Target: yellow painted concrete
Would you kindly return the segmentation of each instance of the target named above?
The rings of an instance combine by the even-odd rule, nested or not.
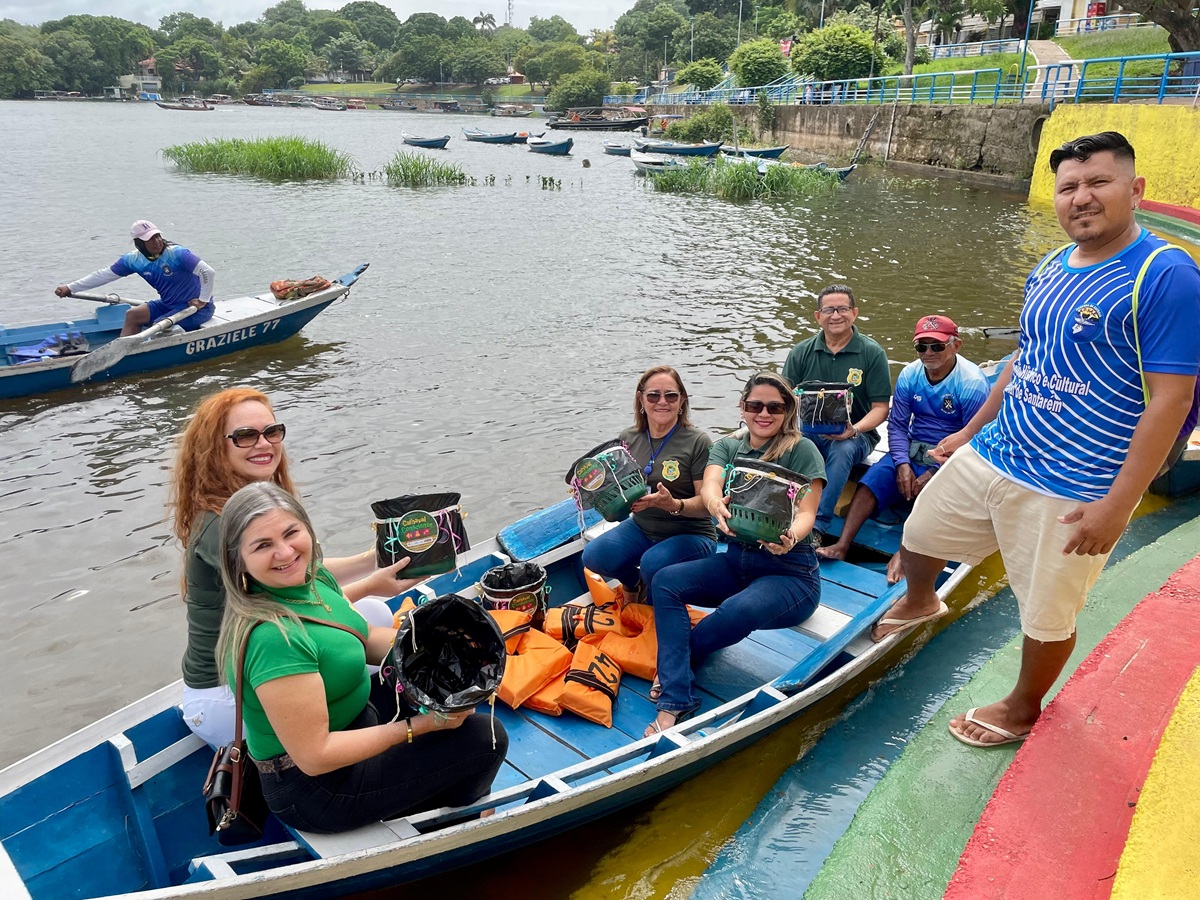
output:
[[[1200,672],[1199,668],[1187,685],[1166,728],[1141,793],[1111,893],[1111,900],[1153,900],[1200,896],[1200,855],[1196,850],[1197,837],[1200,833],[1200,737]]]
[[[1066,104],[1057,106],[1044,124],[1030,190],[1030,200],[1053,201],[1053,177],[1048,164],[1050,152],[1067,141],[1083,135],[1112,130],[1119,131],[1127,137],[1135,149],[1138,173],[1147,179],[1146,196],[1149,200],[1200,209],[1200,168],[1197,164],[1195,152],[1200,145],[1200,110],[1182,106],[1158,105]]]

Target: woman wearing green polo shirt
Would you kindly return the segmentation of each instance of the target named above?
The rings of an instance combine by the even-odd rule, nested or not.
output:
[[[584,567],[607,578],[618,578],[627,596],[641,595],[648,602],[654,602],[648,589],[656,573],[667,566],[706,556],[715,548],[716,530],[698,495],[712,441],[706,433],[690,424],[688,394],[676,369],[659,364],[642,373],[634,393],[634,425],[619,435],[644,473],[651,492],[632,504],[632,516],[588,543],[581,556]]]
[[[227,684],[238,686],[237,659],[244,639],[246,650],[241,686],[245,735],[250,754],[262,775],[262,789],[269,808],[284,824],[304,830],[333,833],[426,809],[466,805],[487,794],[506,753],[508,740],[502,725],[468,711],[405,716],[393,689],[368,675],[367,663],[378,665],[394,644],[395,629],[371,626],[355,611],[323,564],[311,523],[299,500],[272,483],[253,483],[236,492],[225,505],[221,525],[221,573],[227,599],[217,652]]]
[[[693,671],[712,652],[737,643],[755,630],[790,627],[805,621],[817,608],[820,592],[818,561],[809,538],[817,512],[825,479],[823,460],[811,441],[798,432],[795,395],[789,382],[774,373],[764,372],[750,377],[739,398],[747,436],[722,438],[713,445],[700,494],[708,512],[716,519],[723,543],[713,556],[664,568],[654,577],[654,610],[658,643],[656,699],[658,715],[645,731],[647,737],[689,717],[700,705]],[[730,514],[724,487],[726,466],[737,457],[755,457],[811,478],[811,488],[796,504],[790,528],[779,536],[779,542],[740,543],[725,524]],[[692,629],[687,610],[688,605],[717,608]]]

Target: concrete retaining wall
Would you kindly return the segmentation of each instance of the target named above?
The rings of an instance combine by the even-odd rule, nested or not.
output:
[[[849,158],[874,118],[874,124],[862,157],[1001,176],[1008,180],[1028,180],[1033,172],[1041,126],[1050,109],[1042,105],[1024,104],[999,106],[965,105],[924,106],[920,105],[876,106],[839,105],[821,106],[777,106],[775,131],[761,135],[764,143],[787,143],[800,151]],[[735,108],[735,114],[757,134],[757,107]],[[654,112],[693,115],[699,108],[695,106],[655,107]]]

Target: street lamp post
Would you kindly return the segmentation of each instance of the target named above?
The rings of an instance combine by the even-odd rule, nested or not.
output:
[[[1030,0],[1030,4],[1028,12],[1020,66],[1019,68],[1018,83],[1023,85],[1025,76],[1027,55],[1031,22],[1035,0]]]
[[[694,16],[690,21],[691,32],[690,45],[690,61],[694,61]]]
[[[741,40],[742,12],[743,0],[739,0],[738,26],[737,33],[737,45],[740,46]]]
[[[825,0],[822,0],[821,11],[820,15],[819,28],[823,28],[823,25],[825,13]]]

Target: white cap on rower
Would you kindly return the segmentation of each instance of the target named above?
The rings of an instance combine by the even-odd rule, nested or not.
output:
[[[147,220],[138,220],[131,225],[130,232],[133,239],[145,241],[156,235],[161,235],[160,230],[151,222]]]

